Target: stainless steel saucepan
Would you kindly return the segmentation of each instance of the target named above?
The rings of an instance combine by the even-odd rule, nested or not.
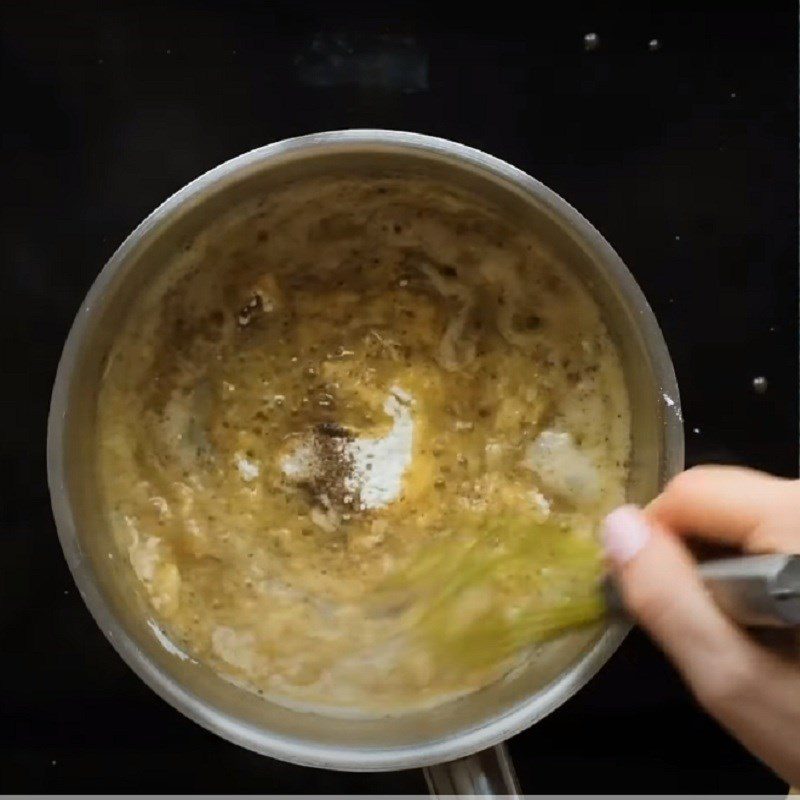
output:
[[[627,624],[614,622],[565,636],[548,647],[542,658],[521,671],[478,692],[427,711],[380,719],[340,719],[292,710],[258,698],[217,677],[210,669],[166,648],[158,631],[136,601],[129,568],[113,555],[100,506],[94,452],[96,399],[106,357],[125,312],[173,253],[223,211],[244,200],[299,179],[313,176],[421,173],[483,195],[511,218],[529,226],[580,275],[600,307],[621,353],[632,406],[633,440],[629,500],[647,502],[683,464],[683,435],[678,389],[668,351],[652,312],[633,277],[607,242],[578,212],[548,188],[509,164],[476,150],[441,139],[411,133],[376,130],[351,130],[303,136],[263,147],[226,162],[187,185],[155,210],[126,240],[102,270],[81,306],[65,344],[53,391],[48,430],[48,473],[54,513],[63,550],[79,590],[97,623],[125,661],[158,694],[191,719],[232,742],[266,755],[303,765],[340,770],[371,771],[426,767],[430,786],[436,793],[515,793],[513,770],[501,743],[560,706],[598,671],[626,636]]]

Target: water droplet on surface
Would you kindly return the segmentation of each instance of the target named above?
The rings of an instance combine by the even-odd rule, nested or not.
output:
[[[591,32],[584,35],[583,40],[585,50],[590,51],[596,50],[599,46],[600,42],[600,39],[597,33]]]
[[[651,52],[655,52],[661,48],[661,44],[660,40],[653,38],[648,43],[648,48]]]
[[[758,376],[753,378],[752,382],[752,386],[754,391],[759,394],[764,394],[767,390],[768,386],[768,382],[765,376]]]

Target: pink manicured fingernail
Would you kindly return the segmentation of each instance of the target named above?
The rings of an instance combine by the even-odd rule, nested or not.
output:
[[[606,555],[613,562],[618,565],[623,565],[637,555],[646,544],[650,536],[650,529],[641,511],[636,506],[628,505],[616,509],[607,516],[603,523],[601,533]]]

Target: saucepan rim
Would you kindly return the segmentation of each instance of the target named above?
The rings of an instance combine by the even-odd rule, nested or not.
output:
[[[461,757],[505,740],[554,710],[586,683],[610,657],[627,634],[628,626],[622,622],[609,625],[591,650],[540,693],[481,726],[459,731],[436,742],[368,750],[285,737],[225,714],[185,688],[142,652],[117,618],[97,584],[90,563],[83,557],[66,480],[64,457],[67,409],[73,376],[97,305],[136,247],[152,229],[167,222],[178,210],[239,173],[246,173],[279,158],[321,148],[364,151],[386,147],[444,157],[463,167],[476,169],[514,185],[567,224],[596,253],[637,314],[636,323],[645,340],[660,387],[664,423],[662,481],[683,468],[683,431],[677,382],[665,341],[646,299],[621,259],[595,228],[560,196],[521,170],[479,150],[439,138],[408,132],[366,129],[353,129],[312,134],[283,140],[248,152],[221,164],[186,185],[153,211],[124,241],[98,275],[81,306],[65,342],[52,393],[47,436],[48,483],[60,542],[77,586],[94,619],[121,657],[157,694],[194,721],[230,741],[257,752],[297,764],[350,771],[377,771],[424,766]]]

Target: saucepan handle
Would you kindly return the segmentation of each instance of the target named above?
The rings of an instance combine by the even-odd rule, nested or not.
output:
[[[513,765],[505,745],[502,743],[494,747],[463,758],[426,767],[424,771],[429,790],[432,796],[470,795],[520,797],[520,791]]]

